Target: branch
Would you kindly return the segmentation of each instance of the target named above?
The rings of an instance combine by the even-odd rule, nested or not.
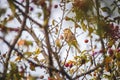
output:
[[[13,51],[14,49],[17,53],[19,55],[27,61],[32,64],[36,67],[40,67],[45,69],[49,69],[56,72],[60,72],[61,74],[66,75],[66,77],[70,80],[72,80],[70,76],[63,70],[63,68],[60,70],[57,69],[52,66],[46,66],[42,64],[38,64],[34,62],[33,61],[28,59],[29,58],[25,58],[25,56],[19,51],[17,50],[19,49],[13,48]],[[8,42],[4,39],[1,37],[0,38],[1,39],[10,47],[11,47],[13,46],[8,43],[10,42]]]
[[[43,26],[45,34],[45,42],[47,46],[47,50],[49,57],[48,67],[49,66],[53,66],[52,52],[53,52],[51,47],[49,35],[49,33],[48,29],[49,31],[48,24],[51,12],[51,6],[52,8],[51,4],[52,6],[52,1],[50,0],[49,2],[49,6],[47,9],[47,5],[41,5],[43,11],[44,17],[44,25]],[[51,78],[53,76],[52,71],[53,70],[49,69],[49,74]],[[46,4],[44,0],[43,2],[45,4]]]
[[[39,47],[41,48],[43,46],[42,42],[38,39],[33,30],[30,29],[26,26],[25,28],[27,31],[33,38],[38,46]],[[48,56],[45,52],[44,49],[42,54],[46,60],[48,60]]]
[[[13,50],[17,52],[18,56],[19,55],[30,63],[34,64],[33,65],[45,68],[50,68],[46,66],[45,66],[42,64],[36,64],[36,63],[32,61],[27,58],[24,58],[26,57],[22,54],[23,53],[17,50],[19,49],[13,48]],[[8,42],[2,37],[0,37],[0,39],[4,41],[7,45],[7,46],[11,48],[13,46],[8,43],[10,42]],[[50,69],[54,70],[59,72],[59,70],[53,69],[51,66]]]
[[[43,45],[41,41],[39,40],[34,31],[27,26],[25,26],[25,30],[32,36],[36,43],[38,47],[42,47]],[[46,60],[48,60],[48,56],[44,50],[43,50],[42,54]],[[20,17],[16,14],[16,17],[19,22],[20,24],[21,22],[21,21]]]
[[[7,56],[5,65],[4,66],[3,77],[2,75],[3,80],[6,80],[6,76],[8,68],[8,66],[11,54],[12,54],[12,50],[13,50],[17,42],[21,35],[23,30],[26,23],[27,16],[24,16],[23,23],[22,21],[21,29],[16,37],[13,42],[8,52],[8,56]],[[28,12],[29,8],[29,0],[27,0],[26,3],[26,8],[25,13],[27,14],[29,11]]]
[[[75,80],[80,77],[91,73],[92,72],[103,66],[103,64],[99,64],[99,65],[92,69],[88,71],[77,76],[72,79]]]
[[[96,7],[97,17],[97,24],[98,30],[102,29],[100,27],[102,26],[98,24],[100,24],[100,18],[99,5],[99,0],[95,0]],[[106,58],[105,53],[105,49],[104,42],[102,36],[103,33],[101,31],[99,35],[100,39],[101,47],[103,51],[103,57],[104,59],[102,60],[105,60],[105,56]],[[99,74],[98,75],[97,79],[101,79],[100,76],[102,73],[103,75],[103,69],[101,69]],[[105,62],[106,61],[103,61],[103,65]],[[104,68],[104,65],[103,66]]]
[[[15,5],[16,8],[24,15],[37,25],[41,28],[42,28],[42,25],[38,22],[36,21],[27,14],[22,11],[19,7],[20,6]],[[17,2],[17,4],[18,4],[18,3]],[[29,8],[28,9],[29,11]]]
[[[46,21],[47,19],[47,23],[44,24],[46,25],[43,26],[45,31],[45,36],[46,34],[45,39],[46,37],[46,43],[48,46],[47,45],[48,52],[50,55],[49,54],[49,59],[50,63],[49,61],[51,67],[53,65],[52,58],[52,53],[53,53],[56,58],[56,54],[57,53],[52,52],[51,45],[50,46],[49,35],[48,26],[48,22],[50,14],[51,7],[52,7],[50,2],[50,6],[48,10],[46,10],[48,9],[44,7],[46,6],[41,6],[45,8],[42,8],[45,10],[42,10],[46,12],[43,13],[45,14],[44,17],[44,22],[46,22]],[[32,35],[32,36],[35,40],[38,45],[38,42],[39,40],[33,32],[31,33],[31,31],[33,30],[31,30],[27,27],[25,27],[28,32],[32,34],[30,35]],[[66,75],[67,78],[71,79],[69,75],[65,72],[63,68],[60,68],[61,73],[64,75]],[[51,71],[49,72],[52,72],[52,69],[47,68]],[[46,11],[48,11],[49,15],[45,13],[48,13]],[[47,57],[46,54],[45,57]],[[23,13],[22,12],[22,14],[23,14]],[[28,17],[29,19],[29,16]],[[39,44],[39,46],[40,46],[40,45]],[[57,60],[58,59],[56,59],[56,60]],[[59,63],[58,62],[58,64],[59,64]]]

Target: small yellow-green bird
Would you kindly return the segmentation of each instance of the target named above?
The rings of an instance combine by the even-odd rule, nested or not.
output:
[[[81,52],[79,48],[79,46],[74,34],[72,32],[69,28],[67,28],[63,30],[64,34],[64,38],[65,40],[68,44],[70,47],[72,45],[73,46],[77,49],[79,53]]]

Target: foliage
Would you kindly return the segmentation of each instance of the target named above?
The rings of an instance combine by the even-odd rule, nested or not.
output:
[[[40,79],[57,80],[67,80],[65,79],[74,80],[81,79],[98,80],[105,79],[116,80],[120,79],[120,21],[120,0],[65,0],[57,1],[57,3],[53,0],[6,0],[7,8],[0,8],[0,42],[5,45],[6,43],[6,52],[0,49],[0,66],[4,67],[0,73],[0,79],[5,80],[25,80],[23,79],[32,80]],[[58,18],[53,18],[54,14],[57,10],[62,12]],[[39,73],[39,75],[33,75],[34,72]],[[9,36],[12,35],[12,38]]]

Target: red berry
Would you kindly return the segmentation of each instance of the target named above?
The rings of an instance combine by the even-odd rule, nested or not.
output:
[[[96,73],[92,74],[95,76],[96,76]]]
[[[69,67],[69,63],[67,63],[66,62],[65,67]]]
[[[73,64],[71,63],[70,62],[69,67],[72,68]]]
[[[6,54],[3,54],[3,57],[6,57]]]
[[[54,78],[50,77],[48,77],[48,80],[56,80]]]
[[[110,48],[108,51],[109,55],[112,56],[113,54],[113,49]]]
[[[48,76],[48,80],[51,80],[50,76],[49,78]]]
[[[101,49],[99,52],[99,53],[103,53],[105,51]]]
[[[118,52],[120,52],[120,48],[119,48],[115,50]]]
[[[86,43],[88,43],[89,40],[87,39],[83,41]]]
[[[58,5],[54,5],[54,8],[58,8]]]
[[[94,56],[98,53],[96,52],[94,52],[93,51],[92,56]]]
[[[33,11],[34,10],[33,7],[30,7],[30,11]]]

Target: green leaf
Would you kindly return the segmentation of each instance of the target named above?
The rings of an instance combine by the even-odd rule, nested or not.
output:
[[[107,7],[103,7],[101,8],[103,12],[108,12],[108,14],[111,10],[111,9]]]
[[[86,31],[87,27],[84,23],[85,22],[81,22],[81,26],[84,31]]]
[[[9,4],[9,6],[14,16],[16,8],[15,7],[13,0],[7,0]]]
[[[55,20],[53,18],[52,23],[52,25],[55,25]]]
[[[25,40],[25,44],[26,46],[30,46],[31,45],[32,47],[33,43],[34,42],[27,40]]]
[[[12,69],[16,70],[17,68],[16,64],[14,62],[10,62],[10,65]]]
[[[35,68],[34,64],[30,63],[30,68],[33,72],[35,69]]]
[[[34,53],[32,52],[24,52],[24,56],[25,54],[28,58],[29,57]]]
[[[90,36],[92,32],[93,34],[93,30],[94,31],[92,27],[89,27],[88,31],[89,29],[89,34]]]
[[[39,17],[43,16],[42,15],[42,13],[38,12],[37,15]]]
[[[38,55],[38,53],[39,55],[41,51],[40,48],[36,48],[35,53],[36,54]]]
[[[5,15],[6,9],[0,8],[0,18],[4,13]]]

